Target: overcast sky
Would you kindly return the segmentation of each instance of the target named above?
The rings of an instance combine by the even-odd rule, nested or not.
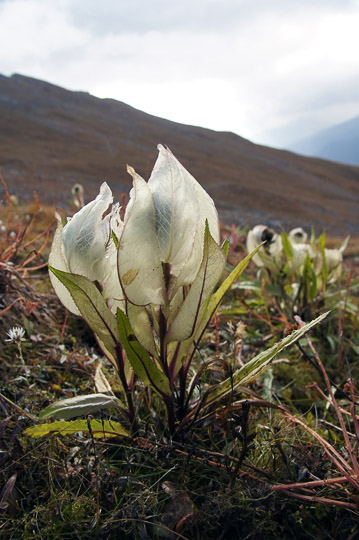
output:
[[[282,147],[318,130],[354,117],[359,113],[359,0],[0,0],[0,73],[7,75],[18,73],[31,76],[57,84],[71,90],[85,90],[99,97],[112,97],[151,114],[184,123],[233,132],[257,142]]]

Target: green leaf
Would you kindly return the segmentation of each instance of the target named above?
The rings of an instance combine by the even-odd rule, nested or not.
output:
[[[309,296],[311,301],[312,301],[315,299],[317,291],[317,277],[315,273],[313,268],[311,268],[311,280],[309,292]]]
[[[51,433],[55,434],[66,435],[82,432],[95,438],[129,437],[128,431],[118,422],[106,420],[101,421],[97,420],[93,420],[89,421],[85,420],[77,420],[72,422],[60,421],[47,424],[42,424],[28,428],[23,431],[23,435],[34,437],[42,437]]]
[[[220,303],[223,297],[233,284],[240,276],[244,271],[254,254],[261,248],[263,244],[261,244],[241,261],[228,276],[216,292],[211,295],[202,307],[198,319],[196,329],[194,335],[180,344],[180,348],[175,353],[177,357],[176,368],[176,374],[181,366],[187,355],[191,354],[199,342],[205,329],[208,324],[210,319]]]
[[[312,225],[311,229],[310,244],[314,246],[315,244],[316,238],[315,234],[315,230],[313,226]]]
[[[116,407],[125,408],[121,401],[117,397],[100,393],[94,394],[83,396],[79,396],[72,398],[61,400],[54,403],[45,408],[39,415],[39,419],[43,420],[50,417],[68,419],[78,416],[86,415],[102,409],[115,406]]]
[[[161,370],[156,366],[146,350],[137,340],[130,325],[128,318],[122,311],[118,309],[117,314],[118,327],[121,341],[125,350],[127,357],[135,372],[145,385],[149,386],[154,390],[161,395],[165,394],[170,395],[171,393],[168,380]]]
[[[326,232],[324,231],[320,237],[318,239],[318,246],[321,253],[324,251],[326,242]]]
[[[226,257],[228,256],[230,246],[230,242],[228,238],[226,238],[223,243],[221,247],[221,248],[223,252]]]
[[[194,334],[196,325],[201,308],[218,282],[222,274],[226,262],[226,258],[222,250],[214,240],[210,234],[207,222],[204,237],[204,246],[202,262],[195,280],[192,284],[190,289],[168,331],[166,338],[166,342],[175,341],[184,341]]]
[[[81,314],[95,334],[98,339],[100,345],[113,364],[116,366],[116,354],[115,350],[119,340],[119,335],[115,317],[107,307],[105,300],[98,289],[95,284],[85,277],[78,275],[65,272],[49,267],[51,271],[63,284],[69,292]]]
[[[303,285],[305,293],[305,297],[306,301],[313,301],[315,297],[317,290],[317,281],[315,273],[313,269],[312,263],[310,258],[307,253],[304,264],[302,276],[303,281]]]
[[[294,260],[293,259],[293,255],[294,257],[292,246],[285,232],[283,231],[281,234],[282,241],[283,251],[288,261]]]
[[[113,232],[115,231],[111,231],[112,238],[115,244],[116,248],[117,249],[118,249],[119,243],[119,241],[115,233]]]
[[[138,340],[149,353],[157,359],[158,357],[156,346],[154,339],[153,330],[146,308],[147,307],[141,306],[136,306],[127,301],[127,314],[130,325],[135,335]]]
[[[211,390],[209,390],[209,394],[205,404],[207,406],[212,404],[234,390],[237,386],[247,384],[256,378],[266,367],[277,354],[287,347],[291,345],[299,339],[314,326],[322,321],[331,312],[326,312],[314,320],[306,324],[302,327],[283,339],[272,347],[260,353],[234,373],[232,377],[230,377]]]
[[[320,237],[318,239],[318,246],[322,259],[322,264],[323,262],[321,273],[322,278],[323,282],[323,290],[325,290],[328,279],[328,270],[325,251],[326,235],[325,230]]]
[[[248,265],[253,256],[260,250],[263,245],[263,243],[258,246],[241,261],[238,264],[232,271],[222,284],[220,288],[212,295],[211,299],[212,303],[216,303],[217,307],[224,295],[229,289],[234,282],[240,277]]]

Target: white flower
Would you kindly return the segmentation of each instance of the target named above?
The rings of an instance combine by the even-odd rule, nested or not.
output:
[[[319,268],[322,264],[321,258],[318,253],[313,247],[313,246],[307,243],[308,236],[302,227],[298,227],[291,230],[288,234],[288,238],[292,246],[293,254],[293,259],[291,263],[291,266],[294,271],[299,274],[302,272],[306,258],[309,257],[315,268]]]
[[[267,267],[271,272],[276,273],[281,269],[282,264],[281,260],[282,250],[282,241],[281,237],[268,227],[264,225],[258,225],[248,232],[247,239],[247,251],[250,253],[263,242],[266,242],[264,246],[251,258],[258,267]]]
[[[292,246],[293,253],[292,268],[295,272],[300,273],[303,268],[307,255],[313,260],[314,256],[313,250],[309,244],[301,243],[293,243]]]
[[[9,339],[4,340],[10,342],[17,341],[25,341],[25,332],[24,328],[20,327],[14,327],[10,329],[9,329],[7,333],[9,337]]]
[[[112,192],[106,183],[103,183],[96,199],[85,206],[71,218],[63,228],[60,218],[49,258],[49,265],[58,270],[81,275],[86,277],[92,281],[98,281],[106,291],[105,296],[112,304],[115,300],[121,300],[123,296],[118,279],[113,280],[113,276],[117,277],[116,266],[116,246],[112,236],[113,231],[117,237],[121,234],[122,224],[119,214],[119,204],[115,205],[110,213],[108,212],[113,200]],[[63,304],[72,312],[79,315],[79,311],[68,291],[56,277],[50,271],[50,278],[56,292]]]
[[[342,262],[343,258],[341,249],[324,249],[328,275],[328,277],[336,279],[341,276],[342,268]]]
[[[212,263],[217,260],[215,269],[208,263],[202,272],[205,282],[203,290],[196,284],[190,298],[198,291],[198,303],[203,303],[205,296],[218,280],[224,265],[223,254],[219,247],[219,222],[217,212],[212,199],[178,161],[169,150],[159,145],[159,155],[148,183],[131,168],[127,169],[133,177],[133,185],[123,224],[120,219],[118,204],[108,212],[113,199],[111,191],[105,183],[101,186],[100,193],[96,199],[82,208],[64,227],[59,222],[48,263],[55,269],[87,277],[90,281],[97,281],[101,286],[102,293],[113,313],[118,306],[124,309],[124,297],[128,302],[126,311],[132,314],[131,324],[135,324],[135,309],[130,309],[129,304],[133,307],[154,304],[166,306],[166,315],[170,310],[173,318],[184,301],[185,294],[182,288],[193,284],[199,275],[204,252],[205,229],[207,221],[210,234],[221,254],[211,245]],[[56,292],[63,304],[73,313],[80,314],[68,290],[51,272],[50,276]],[[207,241],[206,254],[210,249]]]
[[[131,168],[128,170],[133,177],[133,188],[130,194],[131,199],[127,208],[118,253],[118,267],[122,285],[126,296],[130,302],[137,305],[164,304],[178,291],[179,287],[193,283],[202,261],[205,224],[207,219],[210,232],[215,241],[219,243],[219,224],[217,212],[211,198],[178,161],[169,150],[159,145],[159,155],[148,183]],[[169,275],[164,276],[164,265],[168,265]]]
[[[307,234],[302,227],[298,227],[293,229],[288,233],[288,238],[292,245],[297,244],[305,244],[307,241],[308,236]]]

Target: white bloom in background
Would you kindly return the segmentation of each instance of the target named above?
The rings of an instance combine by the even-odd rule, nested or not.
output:
[[[212,199],[172,154],[169,150],[159,145],[159,155],[148,183],[131,168],[128,169],[133,178],[133,188],[130,194],[130,201],[126,211],[118,256],[118,265],[121,282],[126,296],[134,305],[165,304],[179,287],[193,283],[202,261],[205,224],[207,220],[212,238],[219,243],[219,222],[217,212]],[[169,276],[164,276],[163,264],[167,264],[170,272]]]
[[[297,244],[304,244],[307,242],[308,236],[307,234],[302,227],[298,227],[293,229],[288,233],[288,238],[292,245]]]
[[[9,329],[7,333],[9,339],[4,340],[10,342],[17,341],[15,342],[21,341],[25,341],[25,332],[24,328],[20,327],[14,327],[10,329]]]
[[[324,249],[328,275],[328,277],[336,279],[341,276],[342,269],[342,265],[343,257],[341,249]]]
[[[312,261],[314,256],[313,251],[310,245],[305,243],[293,243],[292,246],[293,253],[292,268],[295,272],[300,273],[304,265],[307,255],[309,256]]]
[[[298,227],[291,230],[288,234],[288,238],[292,246],[293,254],[293,259],[291,264],[293,271],[300,274],[302,272],[305,261],[307,256],[308,256],[316,268],[321,268],[322,264],[321,258],[311,245],[307,243],[308,238],[307,234],[302,227]]]
[[[264,241],[267,243],[253,256],[253,260],[257,266],[267,268],[273,273],[278,273],[284,265],[286,261],[282,256],[282,239],[274,231],[263,225],[258,225],[248,232],[247,241],[247,249],[249,253]],[[288,263],[293,272],[299,277],[301,276],[307,256],[310,260],[316,276],[320,276],[323,270],[324,263],[322,253],[317,244],[313,242],[308,244],[308,236],[302,227],[298,227],[291,230],[287,236],[291,246],[292,256],[288,256]],[[342,269],[343,252],[347,245],[349,238],[348,236],[339,249],[324,249],[326,264],[328,275],[328,279],[334,278],[335,279],[340,276]]]
[[[280,271],[282,264],[281,256],[282,254],[282,240],[280,236],[267,226],[263,225],[258,225],[248,232],[247,239],[247,251],[250,253],[263,242],[267,243],[251,258],[258,267],[267,267],[271,272],[276,273]]]
[[[73,196],[73,203],[76,208],[81,209],[84,205],[84,189],[81,183],[75,183],[71,189],[71,192]]]
[[[106,214],[111,206],[113,199],[112,193],[107,184],[103,182],[99,194],[94,201],[90,202],[79,211],[63,226],[60,219],[54,239],[49,259],[49,265],[58,270],[80,275],[86,277],[92,281],[97,281],[106,289],[109,296],[104,295],[111,300],[111,298],[122,299],[122,292],[118,280],[113,281],[113,272],[116,276],[116,246],[112,236],[112,229],[118,237],[121,232],[122,224],[119,214],[119,206],[115,205],[110,213]],[[56,292],[63,304],[72,312],[79,315],[79,311],[68,291],[56,277],[50,271],[50,278]],[[110,289],[105,285],[108,280],[112,281]]]

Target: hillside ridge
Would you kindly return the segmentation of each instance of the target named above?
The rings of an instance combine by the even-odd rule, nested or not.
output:
[[[357,167],[300,156],[291,152],[260,146],[231,132],[219,132],[199,127],[181,124],[150,115],[114,99],[100,99],[86,92],[73,92],[49,83],[17,74],[10,77],[0,75],[0,171],[11,191],[19,195],[22,200],[31,197],[35,189],[43,202],[59,205],[69,199],[71,187],[76,181],[84,184],[86,201],[98,194],[100,183],[106,179],[117,199],[131,188],[131,180],[126,171],[126,164],[133,166],[137,172],[148,179],[157,155],[157,143],[167,145],[175,155],[212,196],[223,221],[242,225],[264,223],[279,227],[314,225],[319,233],[322,229],[343,234],[359,234],[358,212],[359,196],[359,171]]]

